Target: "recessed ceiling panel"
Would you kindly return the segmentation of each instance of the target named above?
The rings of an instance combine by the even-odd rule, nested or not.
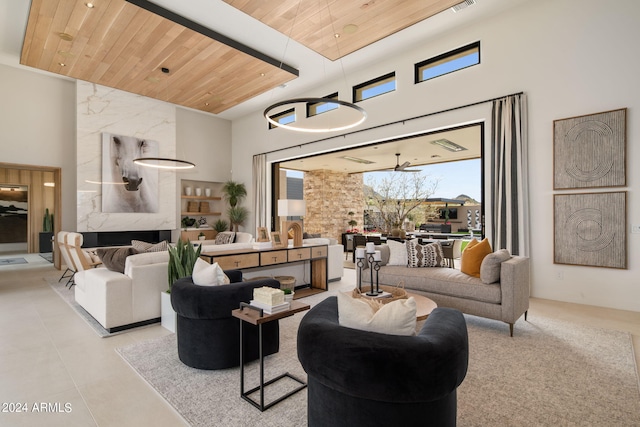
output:
[[[75,0],[32,0],[20,63],[29,66],[74,78],[142,95],[210,113],[219,113],[295,78],[298,72],[286,66],[280,67],[194,30],[123,0],[105,0],[94,3],[94,7],[87,7],[87,3]],[[144,0],[135,3],[149,3]]]

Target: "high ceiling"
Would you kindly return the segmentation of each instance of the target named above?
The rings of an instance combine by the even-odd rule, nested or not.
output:
[[[514,6],[525,0],[476,0],[476,4],[455,13],[449,8],[460,0],[369,0],[353,1],[319,0],[155,0],[95,0],[91,9],[81,0],[33,0],[29,20],[29,0],[0,0],[0,62],[15,66],[20,62],[36,69],[118,88],[216,114],[230,120],[263,109],[272,103],[310,91],[320,83],[371,64],[393,52],[410,49],[424,41]],[[170,69],[168,74],[161,72],[162,66]]]

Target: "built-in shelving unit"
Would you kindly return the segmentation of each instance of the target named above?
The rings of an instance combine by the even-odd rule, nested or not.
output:
[[[198,227],[192,226],[185,229],[181,227],[181,238],[193,241],[198,240],[198,237],[202,232],[207,240],[215,238],[216,232],[212,227],[215,217],[221,216],[224,206],[220,195],[223,183],[215,182],[188,180],[181,180],[180,212],[181,220],[186,217],[194,217],[199,225],[201,217],[206,220],[206,225]]]

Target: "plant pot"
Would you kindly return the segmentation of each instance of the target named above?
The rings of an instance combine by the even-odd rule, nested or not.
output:
[[[205,240],[206,238],[206,236],[198,236],[198,240]]]
[[[175,312],[172,307],[170,298],[170,294],[166,292],[161,292],[161,326],[170,331],[175,333],[176,329],[176,321],[177,317]]]
[[[293,301],[294,296],[295,292],[290,293],[292,294],[285,294],[284,297],[284,301],[289,303]]]

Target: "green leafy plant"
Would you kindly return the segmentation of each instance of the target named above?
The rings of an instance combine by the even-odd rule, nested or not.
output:
[[[201,249],[200,244],[196,249],[189,240],[185,242],[179,239],[176,245],[170,246],[168,250],[169,254],[168,273],[168,293],[171,293],[171,286],[180,278],[191,276],[193,272],[193,268],[200,255]]]
[[[227,230],[229,225],[227,221],[222,219],[218,219],[214,224],[214,226],[213,227],[216,232],[223,232]]]
[[[182,217],[181,224],[183,228],[187,228],[192,226],[196,223],[196,219],[188,216],[187,216],[183,218]]]
[[[53,214],[50,214],[48,208],[45,209],[45,214],[43,220],[43,232],[52,232],[53,230]]]
[[[204,232],[201,231],[199,234],[199,237],[204,237],[205,236]]]
[[[230,220],[231,226],[231,230],[238,230],[238,226],[244,223],[248,217],[248,211],[246,208],[239,206],[230,207],[227,212]]]
[[[247,195],[247,191],[245,186],[243,183],[239,183],[230,180],[225,183],[222,189],[224,196],[225,200],[227,200],[229,204],[232,208],[237,206]]]
[[[283,291],[285,295],[288,295],[292,293],[292,290],[289,288],[284,288]]]

